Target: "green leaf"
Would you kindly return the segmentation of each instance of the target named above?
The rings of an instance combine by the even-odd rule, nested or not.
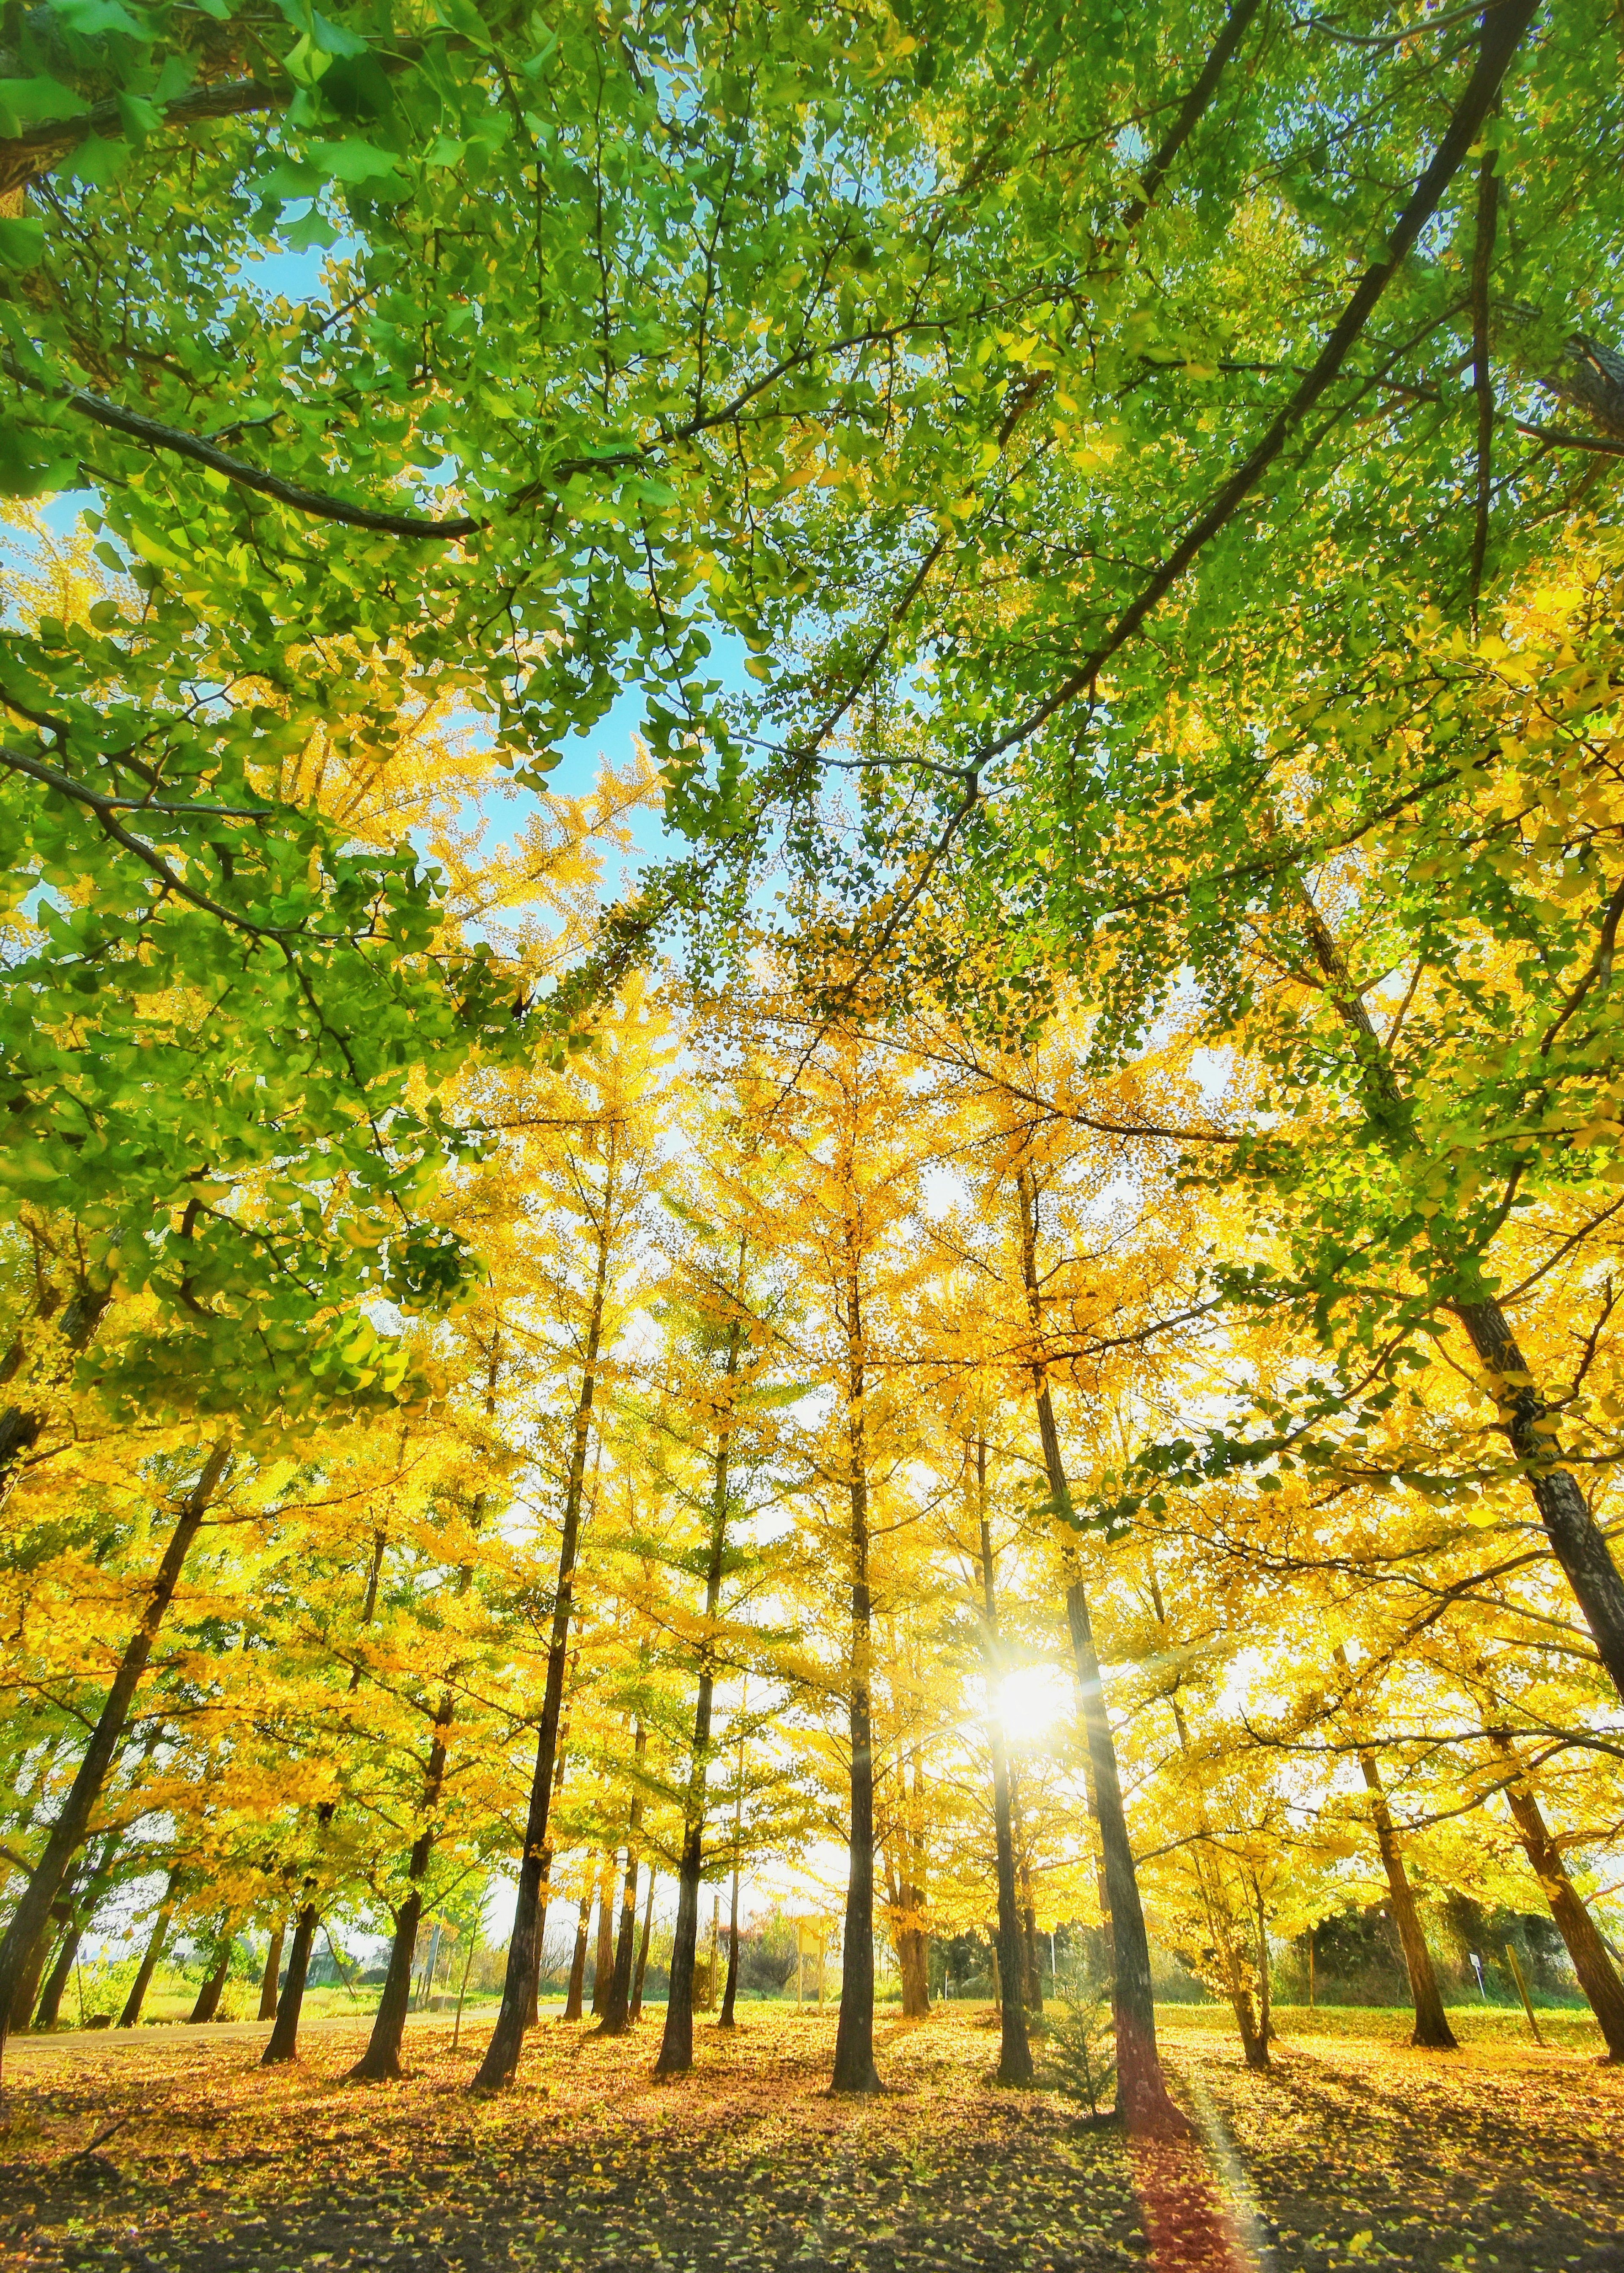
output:
[[[71,30],[87,38],[110,31],[122,32],[147,43],[153,35],[117,0],[53,0],[54,11]]]
[[[45,235],[43,223],[32,216],[16,219],[0,219],[0,265],[19,274],[38,266],[45,252]]]
[[[364,140],[348,138],[339,141],[320,143],[312,146],[307,152],[308,161],[320,176],[354,185],[374,181],[399,182],[402,179],[392,157]]]
[[[34,123],[80,116],[87,107],[85,99],[71,89],[48,77],[39,76],[29,79],[0,79],[0,107],[20,123]]]

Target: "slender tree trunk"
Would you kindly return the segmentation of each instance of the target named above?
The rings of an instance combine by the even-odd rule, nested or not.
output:
[[[1245,1982],[1227,1900],[1215,1877],[1219,1862],[1207,1799],[1198,1771],[1199,1840],[1192,1850],[1193,1866],[1214,1947],[1236,2019],[1245,2065],[1256,2072],[1270,2067],[1267,2032],[1259,2035],[1251,1989]],[[1180,1747],[1185,1760],[1194,1765],[1194,1750],[1176,1684],[1167,1694]],[[1170,1642],[1170,1628],[1153,1561],[1147,1570],[1154,1609],[1165,1641]]]
[[[1271,2067],[1267,2034],[1259,2032],[1251,1989],[1244,1980],[1240,1954],[1236,1945],[1233,1923],[1221,1884],[1214,1883],[1211,1873],[1216,1871],[1215,1844],[1203,1794],[1199,1812],[1200,1840],[1192,1852],[1192,1861],[1213,1943],[1236,2020],[1246,2067],[1257,2072]],[[1169,1699],[1182,1751],[1189,1757],[1192,1751],[1183,1711],[1175,1692]]]
[[[510,2081],[517,2066],[526,2025],[534,2018],[539,1955],[539,1920],[548,1819],[567,1662],[574,1577],[598,1365],[605,1313],[616,1184],[615,1172],[619,1123],[612,1121],[608,1131],[608,1166],[580,1394],[577,1404],[568,1482],[545,1684],[501,2005],[485,2053],[470,2088],[479,2090],[496,2089]]]
[[[637,1961],[629,2007],[629,2018],[634,2022],[640,2019],[643,2001],[643,1988],[649,1957],[656,1873],[650,1866]]]
[[[177,1867],[171,1870],[149,1939],[136,1976],[117,2022],[118,2029],[133,2029],[138,2025],[145,1998],[163,1951],[173,1915],[181,1873]]]
[[[740,1868],[736,1849],[732,1876],[729,1936],[729,1954],[725,1992],[718,2026],[731,2030],[735,2025],[735,2005],[739,1977],[740,1955],[739,1916]]]
[[[554,1842],[550,1829],[544,1842],[526,2029],[536,2028],[539,2022],[539,1983],[544,1953],[545,1922],[551,1898],[551,1883],[555,1857]],[[568,1703],[579,1655],[578,1647],[570,1652],[564,1699],[560,1710],[556,1759],[550,1797],[550,1822],[556,1814],[557,1804],[565,1782],[568,1763],[567,1744],[569,1719]]]
[[[12,1405],[0,1412],[0,1498],[23,1458],[37,1440],[45,1419],[43,1405],[32,1401]],[[78,1354],[88,1346],[109,1302],[111,1287],[97,1288],[81,1287],[66,1305],[56,1336],[59,1352]],[[40,1386],[47,1387],[50,1369],[48,1358]]]
[[[607,2035],[623,2034],[629,2025],[631,1983],[636,1929],[637,1850],[635,1843],[628,1842],[627,1862],[608,1994],[605,2003],[601,2033]]]
[[[282,1949],[285,1933],[285,1922],[279,1921],[270,1934],[266,1962],[261,1981],[258,2014],[260,2022],[274,2019],[277,2006]]]
[[[214,1966],[202,1983],[188,2021],[189,2025],[206,2025],[214,2020],[227,1980],[235,1940],[236,1917],[228,1912],[223,1919]]]
[[[286,1976],[281,1990],[272,2034],[261,2056],[261,2066],[291,2063],[297,2058],[297,2037],[313,1940],[320,1921],[315,1902],[306,1902],[298,1912],[289,1953]]]
[[[1457,2044],[1446,2016],[1438,1983],[1374,1755],[1365,1747],[1358,1754],[1363,1777],[1372,1795],[1372,1814],[1380,1852],[1388,1884],[1392,1910],[1406,1965],[1415,2013],[1412,2044],[1438,2049],[1456,2049]]]
[[[114,1861],[122,1842],[122,1834],[116,1832],[108,1834],[94,1870],[85,1887],[73,1893],[68,1921],[53,1967],[42,1990],[34,2024],[38,2031],[52,2031],[59,2026],[60,2005],[74,1967],[84,1932],[93,1921],[111,1878]]]
[[[635,1782],[628,1815],[626,1849],[627,1863],[609,1993],[605,2007],[601,2033],[619,2036],[629,2028],[633,1969],[636,1922],[636,1895],[643,1801],[641,1782]],[[635,1726],[634,1747],[634,1776],[640,1777],[646,1750],[646,1731],[640,1720]]]
[[[1456,1298],[1449,1304],[1492,1383],[1500,1427],[1519,1463],[1542,1526],[1593,1638],[1598,1656],[1620,1698],[1624,1698],[1624,1579],[1613,1559],[1607,1541],[1572,1472],[1561,1464],[1560,1443],[1550,1424],[1554,1408],[1541,1394],[1508,1321],[1493,1294],[1483,1287],[1475,1297]],[[1337,1013],[1357,1036],[1375,1109],[1372,1113],[1389,1151],[1399,1156],[1421,1151],[1410,1102],[1398,1085],[1388,1054],[1346,966],[1338,944],[1305,887],[1298,881],[1312,947]],[[1434,1241],[1434,1250],[1448,1272],[1458,1278],[1462,1261]]]
[[[32,1961],[37,1941],[49,1931],[51,1911],[69,1863],[82,1844],[113,1764],[135,1694],[180,1577],[182,1566],[229,1460],[229,1444],[222,1438],[208,1454],[197,1482],[183,1504],[134,1634],[127,1645],[72,1782],[0,1945],[0,2051],[19,1984]]]
[[[1589,1909],[1571,1879],[1540,1810],[1530,1777],[1507,1733],[1491,1729],[1491,1742],[1509,1771],[1504,1790],[1514,1823],[1607,2045],[1609,2061],[1624,2061],[1624,1987]]]
[[[27,2029],[42,1978],[50,1962],[53,1946],[53,1927],[59,1920],[71,1916],[60,1901],[53,1908],[51,1919],[37,1939],[14,1991],[10,2028],[20,2033]]]
[[[1042,1304],[1036,1263],[1037,1189],[1025,1164],[1017,1172],[1023,1267],[1029,1319],[1035,1337],[1031,1377],[1052,1507],[1071,1562],[1066,1609],[1084,1722],[1110,1917],[1118,2112],[1135,2133],[1187,2135],[1189,2126],[1168,2094],[1158,2056],[1147,1932],[1122,1798],[1117,1759],[1106,1707],[1085,1587],[1070,1549],[1073,1504],[1063,1460],[1043,1354]]]
[[[846,1227],[846,1405],[849,1470],[851,1669],[848,1708],[851,1812],[848,1885],[843,1938],[841,1996],[831,2086],[836,2092],[875,2093],[883,2090],[873,2052],[875,1816],[870,1687],[871,1617],[866,1428],[866,1347],[863,1330],[856,1227],[848,1218]]]
[[[1266,1914],[1262,1888],[1254,1877],[1253,1883],[1256,1915],[1257,1964],[1259,1978],[1259,2031],[1266,2059],[1269,2044],[1274,2035],[1272,2021],[1272,1989]]]
[[[584,1979],[595,1875],[590,1854],[584,1864],[579,1899],[577,1926],[563,2016],[565,2022],[579,2021],[583,2017]]]
[[[1019,1977],[1022,2000],[1028,2011],[1041,2012],[1043,2006],[1038,1952],[1034,1894],[1033,1890],[1029,1848],[1026,1837],[1020,1804],[1019,1771],[1010,1770],[1011,1824],[1015,1849],[1021,1963]]]
[[[722,1414],[715,1455],[705,1605],[706,1639],[703,1647],[679,1880],[679,1900],[665,2025],[655,2074],[664,2075],[686,2072],[692,2065],[694,1971],[698,1928],[698,1897],[703,1868],[706,1786],[714,1681],[713,1632],[719,1610],[726,1537],[732,1417],[731,1392],[742,1343],[742,1315],[736,1309],[730,1328],[725,1368]],[[742,1292],[743,1246],[740,1258],[741,1297]]]
[[[1415,2015],[1412,2044],[1436,2049],[1458,2049],[1445,2014],[1441,1996],[1374,1752],[1363,1743],[1357,1748],[1362,1775],[1372,1797],[1372,1822],[1389,1890],[1391,1907],[1409,1977]],[[1352,1677],[1346,1648],[1338,1641],[1331,1654],[1344,1674]]]
[[[455,1699],[448,1690],[440,1694],[420,1799],[424,1823],[411,1849],[408,1866],[409,1890],[396,1914],[389,1963],[367,2048],[350,2073],[355,2081],[397,2081],[401,2074],[401,2052],[423,1904],[421,1883],[426,1873],[434,1844],[433,1818],[442,1790]]]
[[[980,1511],[979,1520],[986,1660],[990,1707],[987,1726],[992,1761],[997,1891],[997,1984],[1000,1990],[1001,2046],[997,2081],[1007,2087],[1031,2088],[1034,2076],[1023,2001],[1017,1990],[1023,1973],[1020,1926],[1018,1910],[1011,1783],[997,1692],[1000,1655],[990,1527],[986,1510],[986,1444],[983,1437],[976,1445]]]
[[[603,1856],[598,1881],[596,1947],[594,1958],[591,2016],[601,2020],[612,1993],[615,1947],[615,1854],[609,1850]]]
[[[919,1750],[913,1752],[914,1786],[909,1794],[905,1767],[898,1766],[898,1787],[904,1818],[904,1871],[898,1891],[898,1956],[902,1983],[902,2006],[905,2017],[918,2019],[930,2016],[928,1939],[924,1925],[927,1903],[923,1774]]]
[[[60,2005],[73,1968],[86,1922],[77,1916],[64,1936],[52,1969],[44,1985],[34,2022],[35,2031],[52,2032],[59,2026]]]

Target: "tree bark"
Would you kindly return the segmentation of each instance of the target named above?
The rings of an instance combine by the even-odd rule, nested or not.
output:
[[[551,1883],[555,1857],[554,1842],[549,1829],[543,1849],[526,2029],[536,2028],[539,2022],[539,1984],[544,1952],[545,1922],[551,1898]],[[550,1822],[555,1812],[566,1777],[568,1760],[567,1748],[569,1718],[568,1701],[579,1654],[577,1648],[570,1652],[556,1744],[556,1759],[550,1797]]]
[[[627,1863],[610,1992],[605,2008],[601,2032],[608,2036],[624,2033],[630,2025],[632,1980],[636,1922],[636,1894],[643,1799],[641,1775],[646,1748],[646,1730],[639,1720],[634,1734],[634,1789],[628,1813],[626,1850]]]
[[[37,2032],[52,2032],[60,2025],[60,2005],[71,1973],[86,1922],[77,1915],[64,1933],[53,1968],[44,1985],[33,2025]]]
[[[607,2007],[612,1991],[615,1947],[614,1892],[615,1857],[613,1851],[605,1852],[598,1876],[596,1947],[594,1956],[591,2014],[600,2021]]]
[[[433,1818],[443,1787],[448,1735],[455,1711],[455,1700],[449,1690],[441,1693],[434,1723],[421,1799],[424,1823],[410,1851],[408,1867],[409,1890],[396,1915],[388,1967],[367,2048],[349,2073],[357,2081],[389,2082],[401,2077],[401,2051],[410,2001],[412,1970],[423,1905],[421,1883],[426,1873],[434,1844]]]
[[[188,2025],[200,2025],[212,2022],[216,2015],[226,1983],[234,1947],[236,1919],[229,1913],[222,1922],[221,1938],[213,1968],[200,1984],[192,2011],[188,2017]]]
[[[1563,1859],[1542,1815],[1530,1774],[1506,1731],[1490,1730],[1491,1742],[1508,1769],[1506,1799],[1527,1857],[1565,1943],[1581,1985],[1596,2016],[1612,2062],[1624,2061],[1624,1987],[1589,1909],[1567,1871]]]
[[[1029,1848],[1026,1837],[1021,1812],[1019,1773],[1011,1768],[1010,1774],[1011,1823],[1017,1863],[1018,1906],[1021,1937],[1021,1965],[1020,1978],[1022,1999],[1028,2011],[1041,2013],[1043,2000]]]
[[[1235,1941],[1233,1923],[1221,1885],[1215,1885],[1209,1874],[1209,1864],[1215,1864],[1214,1834],[1203,1792],[1199,1805],[1200,1840],[1192,1851],[1192,1864],[1225,1986],[1236,2019],[1246,2067],[1259,2072],[1271,2067],[1267,2032],[1259,2032],[1251,1990],[1245,1981]],[[1182,1752],[1192,1758],[1192,1748],[1184,1713],[1175,1689],[1169,1699]],[[1157,1616],[1165,1632],[1167,1623],[1154,1572],[1150,1581]]]
[[[641,2017],[643,1989],[649,1957],[656,1873],[650,1866],[640,1943],[629,2008],[629,2019],[635,2022]]]
[[[1084,1723],[1110,1917],[1117,2111],[1136,2134],[1187,2136],[1190,2127],[1168,2094],[1158,2057],[1147,1933],[1121,1794],[1118,1765],[1107,1711],[1085,1587],[1069,1541],[1076,1518],[1059,1443],[1043,1351],[1042,1303],[1036,1262],[1037,1213],[1035,1184],[1025,1163],[1016,1176],[1025,1287],[1034,1345],[1030,1370],[1053,1515],[1061,1529],[1071,1573],[1066,1596],[1067,1615]]]
[[[724,1996],[718,2026],[731,2030],[735,2025],[735,2008],[740,1962],[739,1913],[740,1867],[736,1848],[732,1879],[729,1934],[729,1954]]]
[[[19,1983],[32,1962],[36,1943],[49,1930],[51,1910],[71,1859],[82,1844],[115,1759],[134,1696],[180,1577],[184,1562],[230,1459],[229,1443],[222,1437],[207,1455],[199,1479],[184,1502],[134,1634],[126,1647],[79,1768],[0,1945],[0,2052]]]
[[[266,1962],[261,1981],[258,2014],[260,2022],[274,2019],[277,2007],[282,1954],[285,1933],[285,1923],[280,1920],[270,1934]]]
[[[848,1707],[851,1818],[848,1885],[843,1936],[841,1997],[831,2087],[835,2092],[876,2093],[883,2089],[873,2053],[875,1818],[870,1684],[871,1618],[866,1429],[866,1347],[863,1335],[857,1228],[848,1217],[846,1224],[846,1330],[847,1358],[846,1401],[849,1504],[851,1668]]]
[[[1499,1302],[1486,1294],[1477,1301],[1455,1303],[1454,1310],[1485,1371],[1493,1377],[1500,1427],[1522,1467],[1526,1483],[1549,1542],[1589,1628],[1603,1666],[1624,1699],[1624,1580],[1612,1557],[1608,1543],[1573,1473],[1560,1465],[1560,1445],[1549,1424],[1552,1409],[1542,1398]]]
[[[178,1867],[171,1869],[149,1939],[117,2025],[121,2029],[136,2028],[151,1981],[160,1961],[171,1923],[181,1874]]]
[[[1471,1299],[1455,1298],[1448,1303],[1490,1379],[1500,1429],[1520,1465],[1545,1533],[1591,1634],[1599,1658],[1620,1696],[1624,1699],[1624,1583],[1605,1537],[1574,1475],[1563,1466],[1551,1406],[1542,1396],[1497,1298],[1485,1289]],[[1395,1157],[1420,1152],[1410,1101],[1400,1088],[1388,1055],[1330,929],[1300,878],[1297,885],[1313,952],[1339,1017],[1356,1034],[1370,1091],[1370,1117]],[[1452,1278],[1459,1279],[1462,1262],[1434,1238],[1433,1251]]]
[[[576,1933],[562,2020],[568,2022],[583,2018],[584,1978],[594,1883],[594,1875],[590,1854],[583,1865],[580,1893]]]
[[[1408,1973],[1415,2014],[1412,2044],[1436,2049],[1458,2049],[1446,2015],[1436,1977],[1375,1758],[1370,1749],[1361,1746],[1358,1756],[1363,1777],[1372,1795],[1372,1814],[1380,1856],[1388,1883],[1392,1909]]]
[[[589,1441],[607,1287],[614,1199],[619,1122],[610,1121],[607,1136],[607,1172],[580,1394],[575,1414],[545,1691],[501,2005],[489,2043],[471,2089],[493,2089],[510,2081],[517,2066],[526,2026],[534,2017],[539,1953],[538,1923],[548,1819],[567,1660],[575,1569]]]
[[[313,1939],[320,1921],[316,1904],[307,1902],[298,1912],[285,1978],[280,1992],[273,2031],[262,2054],[260,2064],[268,2066],[294,2062],[297,2057],[297,2037]]]
[[[715,1455],[705,1605],[706,1639],[703,1647],[679,1879],[679,1900],[665,2026],[655,2072],[659,2076],[686,2072],[692,2065],[694,1971],[698,1927],[698,1899],[703,1864],[706,1787],[715,1664],[712,1634],[719,1609],[726,1537],[732,1404],[727,1393],[736,1375],[742,1340],[742,1317],[736,1309],[730,1328],[725,1369],[724,1400]],[[740,1257],[741,1296],[742,1292],[743,1247]]]
[[[997,1946],[999,1987],[1009,1991],[1000,1996],[1001,2042],[997,2082],[1007,2086],[1029,2089],[1035,2080],[1023,1999],[1014,1990],[1023,1974],[1020,1925],[1018,1911],[1011,1784],[997,1693],[1000,1657],[990,1528],[986,1511],[986,1445],[984,1437],[977,1444],[982,1599],[989,1710],[987,1725],[992,1763],[998,1925]]]
[[[911,1793],[908,1789],[905,1766],[899,1765],[898,1779],[904,1819],[904,1871],[898,1891],[898,1956],[902,1983],[902,2003],[905,2018],[929,2017],[929,1942],[924,1923],[928,1900],[924,1819],[924,1787],[921,1755],[917,1747],[911,1755],[914,1778]]]

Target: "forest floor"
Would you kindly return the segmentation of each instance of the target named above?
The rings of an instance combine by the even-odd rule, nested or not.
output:
[[[1167,2065],[1201,2143],[1169,2149],[1086,2124],[1053,2092],[1000,2092],[992,2082],[996,2042],[982,2012],[958,2007],[923,2024],[881,2020],[876,2041],[886,2097],[858,2101],[827,2095],[834,2018],[756,2010],[731,2038],[702,2024],[691,2077],[658,2087],[650,2079],[656,2022],[615,2042],[553,2022],[530,2040],[515,2088],[489,2100],[465,2091],[486,2030],[414,2025],[407,2082],[382,2089],[345,2083],[365,2027],[312,2029],[297,2067],[259,2070],[256,2031],[153,2031],[151,2038],[11,2044],[0,2119],[0,2269],[165,2268],[165,2273],[433,2273],[667,2268],[667,2273],[736,2273],[754,2266],[930,2273],[959,2267],[1064,2273],[1147,2265],[1159,2273],[1318,2273],[1375,2267],[1624,2273],[1624,2075],[1579,2050],[1488,2042],[1441,2056],[1365,2036],[1286,2034],[1273,2075],[1249,2076],[1229,2037],[1172,2010],[1162,2016]]]

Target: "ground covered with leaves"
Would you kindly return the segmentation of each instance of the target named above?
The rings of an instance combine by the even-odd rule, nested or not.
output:
[[[364,2032],[312,2029],[297,2068],[261,2072],[252,2038],[170,2036],[118,2045],[11,2048],[0,2146],[0,2264],[7,2268],[162,2267],[199,2273],[274,2273],[312,2266],[391,2269],[665,2266],[679,2273],[754,2266],[1082,2269],[1215,2262],[1171,2232],[1142,2151],[1111,2128],[1087,2126],[1054,2093],[1004,2094],[992,2084],[996,2037],[961,2011],[918,2026],[881,2023],[879,2058],[891,2091],[877,2102],[829,2097],[831,2020],[766,2014],[729,2038],[703,2028],[692,2077],[654,2086],[652,2028],[612,2043],[553,2022],[533,2039],[513,2090],[485,2101],[465,2091],[480,2043],[425,2026],[408,2036],[413,2073],[400,2087],[357,2088],[342,2081]],[[1169,2062],[1202,2130],[1215,2200],[1227,2197],[1233,2263],[1276,2272],[1365,2266],[1624,2269],[1624,2079],[1575,2052],[1477,2048],[1450,2058],[1327,2037],[1287,2039],[1274,2076],[1249,2077],[1222,2035],[1173,2026]]]

